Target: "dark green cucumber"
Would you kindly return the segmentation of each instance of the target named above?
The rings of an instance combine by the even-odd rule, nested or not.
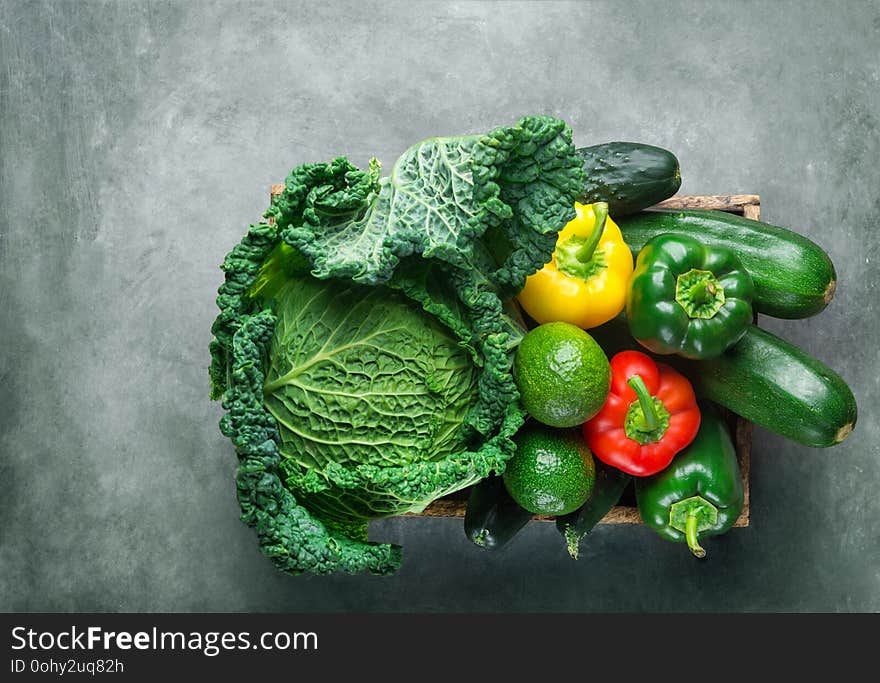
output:
[[[857,404],[851,389],[839,375],[823,363],[789,342],[752,324],[740,342],[719,357],[698,361],[691,361],[675,356],[655,356],[656,360],[672,365],[689,378],[698,393],[761,427],[807,446],[816,447],[829,447],[841,442],[852,432],[857,420]],[[610,357],[620,350],[637,349],[644,351],[630,335],[624,318],[619,317],[590,332]]]
[[[686,234],[710,245],[722,245],[734,250],[745,268],[752,276],[756,287],[754,306],[758,312],[778,318],[796,319],[809,317],[822,311],[832,299],[836,286],[836,271],[830,259],[823,249],[807,238],[784,228],[721,211],[701,210],[678,210],[643,212],[618,221],[623,235],[635,258],[646,242],[655,236],[664,233]]]
[[[575,150],[583,160],[583,166],[587,173],[587,183],[581,200],[585,203],[608,202],[610,215],[613,219],[638,212],[670,197],[677,192],[681,184],[680,165],[674,154],[662,148],[634,142],[611,142]]]
[[[829,447],[841,442],[850,434],[857,420],[857,405],[852,391],[843,379],[823,363],[780,337],[753,325],[740,342],[719,357],[698,362],[688,361],[684,363],[684,372],[690,377],[699,393],[752,422],[790,439],[811,447]]]
[[[487,550],[498,550],[509,542],[525,525],[532,517],[532,513],[519,506],[507,492],[502,477],[490,476],[473,486],[467,504],[464,526],[466,535],[475,544]]]
[[[556,526],[565,539],[567,550],[573,559],[578,559],[579,542],[590,532],[618,501],[631,479],[630,475],[595,459],[595,481],[590,497],[580,509],[563,516],[557,517]]]

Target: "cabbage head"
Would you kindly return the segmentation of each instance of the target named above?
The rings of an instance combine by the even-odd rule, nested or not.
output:
[[[394,572],[402,560],[400,547],[367,540],[369,520],[423,510],[431,501],[503,471],[524,416],[511,372],[511,353],[523,333],[506,304],[530,275],[550,259],[558,230],[574,216],[573,205],[585,182],[567,124],[555,118],[536,116],[487,134],[429,139],[405,151],[385,178],[376,159],[363,171],[343,158],[295,167],[265,214],[224,259],[225,282],[219,288],[210,373],[213,398],[223,399],[222,432],[232,440],[240,461],[236,481],[243,521],[256,529],[262,551],[287,573]]]

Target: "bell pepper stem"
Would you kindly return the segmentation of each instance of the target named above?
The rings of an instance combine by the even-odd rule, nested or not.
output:
[[[684,534],[686,542],[694,556],[701,558],[706,557],[706,551],[699,545],[698,536],[699,531],[711,531],[717,528],[718,520],[718,507],[700,495],[696,495],[679,501],[671,505],[669,509],[669,524],[671,528]]]
[[[685,535],[687,543],[693,554],[698,558],[704,558],[707,552],[700,546],[697,533],[698,519],[698,515],[695,511],[691,511],[688,515],[686,521]]]
[[[628,379],[628,385],[633,389],[637,396],[642,412],[644,421],[642,427],[642,431],[651,432],[657,429],[659,425],[659,417],[655,406],[654,401],[643,380],[639,375],[634,375]]]
[[[684,310],[689,318],[712,319],[724,305],[726,301],[723,286],[711,271],[696,269],[692,269],[679,275],[676,281],[675,300]]]
[[[691,287],[689,294],[692,302],[699,306],[704,304],[712,300],[717,292],[717,288],[713,281],[700,281]]]
[[[595,219],[593,228],[587,241],[576,253],[576,258],[582,263],[588,263],[592,257],[598,245],[604,231],[605,224],[608,214],[608,204],[604,202],[593,203],[593,211]]]

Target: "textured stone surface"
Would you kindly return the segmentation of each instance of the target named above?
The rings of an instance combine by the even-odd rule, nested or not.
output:
[[[0,610],[481,611],[512,610],[880,610],[880,451],[877,415],[878,389],[877,219],[880,214],[880,5],[876,3],[765,2],[441,3],[89,3],[0,1],[0,483]],[[641,527],[600,527],[573,563],[552,525],[531,524],[502,554],[483,554],[466,540],[459,521],[398,519],[374,525],[373,537],[405,544],[405,565],[397,577],[285,577],[257,552],[254,534],[238,521],[233,485],[234,453],[216,427],[222,408],[207,400],[207,351],[222,258],[267,205],[268,188],[296,164],[346,154],[362,165],[373,155],[387,162],[424,137],[485,131],[529,113],[549,113],[569,120],[580,146],[622,138],[672,148],[682,161],[683,193],[760,193],[765,220],[799,230],[828,248],[841,282],[831,308],[809,320],[761,322],[830,363],[851,383],[862,408],[861,422],[848,442],[830,451],[809,450],[757,429],[753,453],[752,526],[707,543],[711,558],[703,564]]]

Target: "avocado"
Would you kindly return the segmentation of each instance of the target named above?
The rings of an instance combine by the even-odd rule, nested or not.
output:
[[[591,453],[580,432],[573,429],[555,429],[531,421],[515,436],[516,452],[509,462],[503,476],[505,487],[512,498],[522,507],[535,514],[552,515],[563,515],[578,509],[590,497],[595,479],[595,464]]]
[[[528,332],[518,346],[513,366],[516,381],[524,408],[536,420],[552,427],[575,427],[596,415],[605,403],[609,392],[611,373],[608,358],[597,342],[584,330],[565,322],[553,322],[540,325]]]

